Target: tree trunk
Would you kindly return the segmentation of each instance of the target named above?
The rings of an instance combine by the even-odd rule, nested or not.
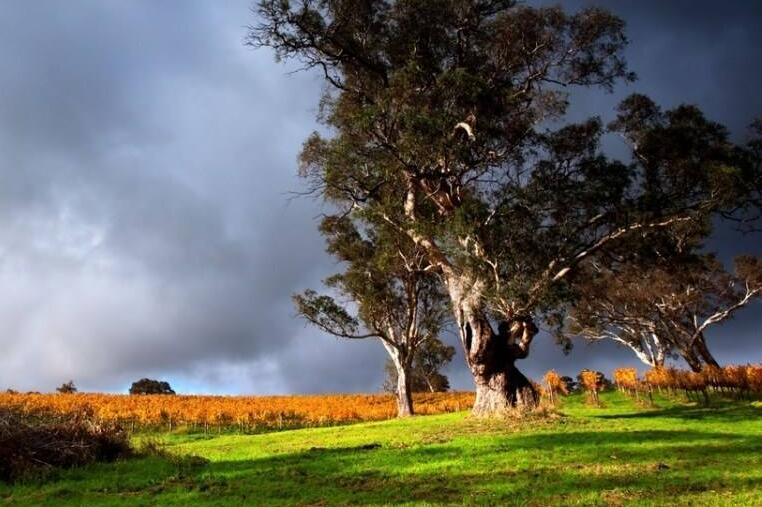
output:
[[[537,404],[538,396],[534,388],[526,377],[515,366],[515,360],[525,358],[528,354],[529,346],[537,330],[529,318],[516,318],[509,322],[500,323],[498,335],[494,332],[479,301],[480,289],[478,284],[469,284],[467,278],[449,277],[447,283],[467,362],[476,383],[476,397],[472,412],[476,416],[500,415],[511,409],[532,407]]]
[[[405,347],[399,344],[394,344],[387,341],[381,340],[391,359],[394,365],[396,374],[396,393],[398,412],[398,417],[405,417],[414,414],[411,388],[412,374],[411,375],[412,352]]]
[[[616,341],[623,344],[632,350],[641,362],[653,368],[657,366],[657,360],[655,355],[651,349],[645,350],[643,348],[640,344],[636,344],[628,341],[617,338]]]
[[[693,351],[695,355],[696,355],[708,365],[715,367],[719,367],[719,364],[710,352],[708,348],[703,334],[699,334],[696,338],[693,345]]]
[[[664,367],[665,361],[665,353],[663,347],[655,357],[654,360],[654,367],[658,367],[659,368]]]
[[[507,365],[502,371],[476,377],[476,397],[472,413],[477,416],[488,416],[503,413],[512,409],[536,406],[537,400],[537,394],[534,388],[527,378],[511,363]]]
[[[411,239],[426,250],[433,265],[441,269],[449,295],[467,363],[475,380],[477,397],[472,412],[478,416],[495,415],[511,408],[535,405],[538,398],[536,392],[527,379],[514,366],[515,359],[526,358],[532,338],[538,331],[529,319],[515,329],[522,332],[513,332],[509,342],[503,334],[496,335],[490,325],[482,295],[484,283],[469,273],[454,267],[433,240],[412,227],[406,230]],[[404,206],[405,215],[413,224],[416,220],[416,194],[417,182],[409,175],[407,193]],[[519,333],[521,338],[515,339]]]
[[[404,417],[414,415],[411,388],[409,366],[401,362],[395,361],[395,365],[397,368],[397,395],[398,417]]]
[[[664,345],[655,332],[651,334],[654,367],[663,367],[664,365],[666,353]]]
[[[684,359],[693,372],[701,372],[702,368],[702,363],[701,361],[692,348],[681,348],[681,354]]]

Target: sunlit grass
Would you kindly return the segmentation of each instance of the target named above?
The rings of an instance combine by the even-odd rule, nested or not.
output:
[[[560,409],[561,417],[523,422],[475,420],[461,413],[326,428],[306,429],[259,435],[172,435],[161,437],[170,456],[157,456],[63,472],[56,479],[42,484],[0,486],[0,498],[8,505],[408,505],[762,505],[762,408],[750,402],[718,402],[710,408],[658,398],[654,408],[643,408],[616,392],[603,394],[601,408],[589,407],[581,396],[568,397]],[[191,454],[208,460],[189,459]]]

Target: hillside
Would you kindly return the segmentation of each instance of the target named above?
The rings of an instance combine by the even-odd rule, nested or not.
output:
[[[565,399],[560,418],[513,423],[473,420],[465,412],[335,427],[302,429],[257,435],[230,435],[214,436],[173,434],[160,437],[168,454],[66,471],[44,484],[0,485],[0,502],[4,505],[342,505],[682,505],[762,505],[762,406],[757,402],[717,402],[710,408],[658,399],[656,408],[643,410],[617,392],[602,395],[603,408],[587,407],[579,395]]]

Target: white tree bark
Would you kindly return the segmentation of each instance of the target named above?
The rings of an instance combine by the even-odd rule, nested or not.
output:
[[[397,399],[398,417],[406,417],[414,414],[412,399],[410,370],[412,358],[407,354],[403,353],[401,347],[396,346],[384,340],[381,340],[394,365],[396,371],[397,377],[396,395]]]

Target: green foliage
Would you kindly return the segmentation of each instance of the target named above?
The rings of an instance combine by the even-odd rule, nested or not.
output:
[[[144,378],[143,378],[135,382],[133,382],[129,390],[129,394],[133,395],[144,394],[161,394],[172,395],[176,394],[168,382]]]
[[[316,326],[337,336],[345,336],[347,337],[356,336],[359,325],[356,319],[350,315],[345,309],[336,303],[334,299],[326,295],[321,295],[312,290],[307,290],[302,294],[293,295],[293,300],[299,313]]]
[[[391,346],[411,352],[422,342],[438,334],[447,312],[444,298],[434,276],[427,271],[428,263],[420,250],[409,238],[392,233],[388,224],[371,222],[360,217],[328,216],[321,221],[320,230],[326,239],[327,251],[342,262],[343,271],[327,278],[323,283],[343,300],[311,290],[293,296],[298,314],[322,330],[339,337],[354,338],[379,337]],[[343,302],[351,304],[357,311],[351,311]]]
[[[571,14],[558,7],[535,8],[508,1],[461,0],[386,2],[318,1],[261,0],[258,9],[260,23],[251,31],[250,44],[274,48],[279,58],[293,58],[324,73],[328,86],[319,114],[329,135],[312,134],[301,153],[301,174],[310,181],[311,190],[345,211],[344,217],[373,224],[390,223],[389,235],[407,236],[424,245],[431,264],[480,282],[482,310],[507,321],[518,316],[544,316],[551,321],[587,281],[581,272],[586,265],[608,265],[624,252],[655,253],[661,232],[690,225],[707,235],[713,216],[745,221],[760,208],[760,144],[733,145],[724,127],[707,119],[697,107],[681,105],[665,112],[645,95],[632,95],[620,104],[616,120],[606,127],[595,117],[572,125],[566,118],[569,87],[598,87],[609,91],[616,83],[633,79],[622,57],[627,41],[623,21],[605,10],[590,8]],[[631,147],[631,158],[617,161],[602,153],[601,138],[609,132],[621,136]]]

